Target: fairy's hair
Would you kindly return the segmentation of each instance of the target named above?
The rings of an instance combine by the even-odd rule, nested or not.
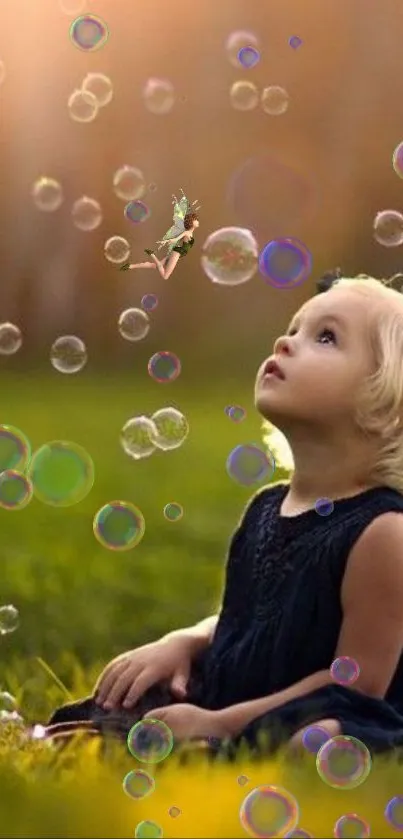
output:
[[[186,230],[190,230],[192,228],[193,222],[198,220],[198,216],[196,212],[192,211],[190,211],[185,215],[184,219],[183,224],[184,222],[184,227]]]
[[[379,301],[374,318],[370,327],[369,339],[375,361],[375,372],[364,380],[358,392],[355,417],[358,427],[368,436],[376,440],[379,444],[375,461],[370,470],[369,479],[376,484],[388,486],[403,494],[403,296],[400,292],[403,288],[403,275],[396,275],[388,280],[375,279],[364,274],[353,278],[342,277],[339,269],[321,278],[323,285],[328,284],[327,288],[318,289],[319,292],[336,293],[338,289],[351,289],[367,297],[376,296]],[[265,423],[265,441],[270,447],[270,424]]]

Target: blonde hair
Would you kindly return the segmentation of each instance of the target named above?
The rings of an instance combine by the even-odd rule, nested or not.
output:
[[[403,426],[402,419],[403,397],[403,295],[394,289],[387,286],[387,282],[363,275],[352,278],[338,278],[326,293],[336,293],[338,288],[350,288],[366,295],[378,295],[380,304],[378,312],[371,327],[370,340],[375,359],[376,369],[374,374],[365,379],[358,393],[355,418],[358,426],[364,433],[379,440],[379,447],[375,462],[370,471],[369,479],[376,484],[388,486],[403,494]],[[273,451],[274,456],[278,455],[278,466],[289,472],[293,469],[290,449],[284,436],[269,423],[264,422],[264,441]],[[285,460],[281,455],[281,450],[286,453]]]

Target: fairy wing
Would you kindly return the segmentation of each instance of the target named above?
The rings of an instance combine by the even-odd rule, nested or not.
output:
[[[189,204],[188,200],[182,190],[182,196],[179,200],[175,195],[172,202],[174,207],[173,214],[173,224],[161,239],[161,244],[159,245],[159,249],[164,246],[165,241],[178,236],[184,232],[184,219],[187,212]],[[170,245],[168,249],[172,250],[172,245]]]

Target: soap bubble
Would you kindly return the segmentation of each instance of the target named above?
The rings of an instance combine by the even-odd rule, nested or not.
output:
[[[154,294],[146,294],[142,297],[141,304],[143,308],[146,312],[151,312],[155,310],[158,305],[158,297]]]
[[[38,209],[43,212],[53,212],[60,208],[63,202],[64,198],[63,190],[61,184],[55,179],[43,176],[34,182],[31,192],[32,197],[37,208]]]
[[[155,780],[144,770],[138,769],[140,770],[132,770],[127,773],[123,781],[123,791],[130,797],[137,800],[144,798],[153,792],[155,788]]]
[[[151,182],[148,186],[148,191],[153,192],[157,190],[157,185],[153,182]]]
[[[122,428],[120,439],[122,447],[126,454],[134,459],[138,460],[150,456],[155,450],[155,446],[151,439],[151,434],[157,435],[157,430],[153,421],[149,418],[145,416],[137,416],[128,420]]]
[[[320,777],[325,783],[334,788],[352,789],[362,784],[369,775],[371,768],[371,755],[365,744],[356,738],[343,735],[339,735],[328,740],[319,750],[316,759],[317,770]]]
[[[14,354],[19,350],[22,345],[22,334],[19,328],[15,325],[6,321],[5,323],[0,324],[0,355],[9,356]]]
[[[33,489],[31,481],[23,474],[14,470],[10,469],[0,473],[0,507],[7,510],[21,510],[25,508],[33,498]]]
[[[302,40],[297,36],[291,36],[289,40],[289,45],[295,50],[299,48],[302,44]]]
[[[256,86],[253,82],[242,80],[240,80],[233,83],[230,89],[230,103],[235,110],[242,111],[250,111],[256,108],[259,101],[259,94]]]
[[[283,88],[279,86],[270,86],[263,89],[261,96],[261,105],[264,112],[270,115],[281,115],[287,111],[289,104],[289,97],[287,91]]]
[[[4,63],[1,59],[0,62],[0,86],[4,83],[6,76],[6,68]]]
[[[156,823],[152,821],[148,820],[143,820],[137,824],[134,835],[136,839],[160,839],[163,835],[163,831],[161,827]]]
[[[26,467],[31,457],[31,447],[28,439],[23,432],[13,426],[4,425],[0,425],[0,472],[11,469],[17,470],[22,472]]]
[[[157,433],[152,434],[152,439],[156,447],[164,451],[168,451],[178,448],[183,444],[187,437],[189,432],[189,426],[186,418],[178,409],[171,407],[166,407],[157,411],[152,415],[152,419],[157,429]]]
[[[232,479],[238,483],[245,486],[250,486],[265,479],[270,480],[275,470],[275,462],[273,457],[269,452],[254,444],[247,444],[245,445],[237,445],[230,453],[227,459],[226,466],[227,472]]]
[[[403,831],[403,795],[397,795],[390,799],[385,808],[384,815],[387,822],[397,831]]]
[[[70,117],[74,122],[87,123],[92,122],[96,117],[99,110],[99,106],[97,100],[93,94],[88,91],[80,89],[75,89],[68,99],[67,105]]]
[[[127,220],[135,224],[141,223],[149,219],[151,215],[151,210],[143,201],[137,200],[135,201],[131,201],[125,206],[124,214]]]
[[[370,835],[370,826],[366,821],[356,814],[347,814],[340,817],[336,822],[334,828],[334,836],[337,839],[351,839],[351,837],[356,837],[356,839],[367,839]]]
[[[173,818],[175,818],[182,814],[180,808],[176,807],[177,806],[173,806],[169,808],[168,814]]]
[[[335,659],[332,663],[330,670],[330,674],[333,680],[338,684],[348,687],[350,686],[358,679],[360,672],[359,666],[355,660],[347,656],[342,656]]]
[[[315,725],[308,726],[304,731],[302,737],[302,744],[310,753],[316,755],[324,743],[330,740],[330,736],[326,729],[319,725],[313,724]]]
[[[238,58],[239,62],[244,68],[249,69],[254,67],[259,62],[260,58],[259,51],[255,47],[251,46],[247,46],[241,48],[238,54]]]
[[[403,244],[403,214],[393,210],[385,210],[377,213],[373,225],[374,237],[378,243],[386,247],[396,247]]]
[[[330,515],[334,510],[334,503],[331,499],[325,498],[319,498],[315,503],[315,509],[318,514],[323,517]]]
[[[70,38],[73,44],[81,50],[88,52],[93,52],[99,49],[105,45],[109,36],[108,28],[105,22],[99,16],[92,14],[86,14],[80,16],[73,21],[70,28]]]
[[[94,96],[99,107],[104,107],[110,103],[113,97],[113,86],[109,77],[102,73],[89,72],[85,77],[82,86],[82,90],[88,92]]]
[[[93,521],[93,531],[96,538],[102,546],[110,550],[117,551],[124,551],[132,549],[138,545],[142,539],[145,533],[145,521],[142,513],[135,505],[130,502],[122,501],[113,501],[104,505],[96,514]]]
[[[183,507],[179,503],[175,502],[171,502],[166,504],[163,511],[165,517],[168,521],[173,522],[179,521],[183,516]]]
[[[300,828],[296,828],[290,832],[286,834],[285,839],[313,839],[313,838],[312,834]]]
[[[71,213],[73,224],[79,229],[85,232],[94,230],[100,226],[103,217],[101,207],[98,201],[87,196],[83,196],[74,202]]]
[[[114,264],[124,263],[128,260],[130,253],[130,246],[127,240],[119,236],[112,236],[104,243],[104,255],[108,261]]]
[[[264,152],[248,159],[235,170],[230,179],[227,191],[227,200],[231,211],[241,226],[252,231],[258,240],[264,243],[284,236],[284,231],[291,230],[307,218],[312,216],[318,205],[318,180],[313,173],[308,177],[305,170],[300,172],[294,163],[289,163],[271,153]]]
[[[265,282],[273,287],[288,290],[296,287],[309,278],[312,270],[312,255],[306,246],[296,238],[283,238],[270,241],[263,248],[259,257],[259,269]]]
[[[220,228],[209,235],[204,243],[201,261],[202,267],[208,278],[213,282],[221,285],[234,286],[247,282],[255,275],[258,265],[258,244],[250,230],[234,227]]]
[[[240,60],[240,53],[242,49],[246,47],[258,49],[259,45],[258,39],[256,35],[249,31],[239,30],[231,33],[226,40],[225,48],[227,56],[230,62],[234,67],[238,68],[243,65]]]
[[[174,744],[174,738],[171,730],[162,720],[147,718],[139,721],[132,727],[128,735],[127,743],[130,754],[137,760],[147,763],[157,763],[161,762],[167,758],[171,752]]]
[[[237,780],[239,785],[242,786],[246,785],[249,781],[249,778],[245,775],[240,775]]]
[[[167,351],[161,351],[156,353],[149,359],[148,366],[148,373],[156,382],[163,383],[172,382],[177,379],[181,372],[181,363],[179,359],[174,353]]]
[[[8,714],[15,712],[17,709],[17,702],[14,696],[12,696],[8,691],[2,691],[0,694],[0,714],[1,716],[4,712]]]
[[[151,113],[155,115],[165,115],[171,111],[175,102],[175,92],[172,83],[165,79],[149,78],[144,86],[142,94],[146,109]]]
[[[18,610],[12,605],[10,604],[0,607],[0,635],[4,636],[5,635],[15,631],[18,627],[20,622]]]
[[[113,177],[113,186],[116,196],[120,199],[128,201],[141,199],[145,195],[146,187],[144,176],[141,170],[135,167],[129,165],[125,165],[117,169]]]
[[[76,336],[72,335],[65,335],[56,339],[51,348],[50,355],[50,361],[55,370],[62,373],[69,374],[73,374],[82,370],[87,362],[87,351],[84,342]]]
[[[120,314],[118,322],[118,327],[121,337],[128,341],[135,342],[144,339],[148,333],[151,325],[147,313],[140,309],[136,308],[132,308],[125,310]]]
[[[294,829],[297,825],[299,818],[299,806],[293,795],[283,788],[270,785],[262,785],[252,790],[243,801],[240,810],[240,820],[242,826],[251,837],[278,837]]]
[[[244,420],[246,416],[246,412],[245,409],[237,405],[229,406],[228,412],[228,416],[233,422],[238,423]]]
[[[74,442],[66,441],[53,441],[44,445],[35,452],[29,465],[28,475],[32,482],[35,497],[44,504],[56,507],[69,507],[82,501],[91,491],[94,481],[94,467],[92,459],[85,449]]]
[[[396,174],[401,178],[403,178],[403,142],[401,142],[395,149],[393,153],[392,162],[393,167]]]

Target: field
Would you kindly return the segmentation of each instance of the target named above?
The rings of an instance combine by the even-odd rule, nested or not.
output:
[[[26,721],[44,721],[58,703],[87,694],[104,663],[122,650],[144,643],[173,628],[192,623],[216,610],[219,603],[227,542],[251,491],[232,482],[225,471],[226,456],[237,443],[261,440],[260,420],[253,412],[250,389],[240,383],[238,392],[229,394],[224,381],[207,386],[200,380],[190,389],[181,385],[146,387],[127,375],[65,377],[3,373],[1,423],[16,425],[28,435],[34,449],[52,439],[74,440],[91,452],[97,476],[91,494],[77,506],[62,511],[34,501],[23,511],[0,511],[1,604],[13,603],[20,612],[20,627],[2,638],[1,687],[14,695]],[[0,837],[133,837],[136,824],[144,818],[158,822],[167,837],[245,836],[238,814],[241,801],[254,785],[269,783],[282,785],[294,793],[301,807],[300,825],[315,836],[331,836],[335,820],[345,812],[357,812],[369,822],[372,836],[395,836],[382,817],[388,798],[401,792],[398,769],[391,762],[376,764],[364,786],[352,791],[331,790],[318,779],[313,762],[292,767],[281,759],[269,765],[251,765],[246,756],[238,765],[208,767],[198,759],[183,770],[173,756],[156,773],[156,791],[145,800],[134,802],[122,792],[122,778],[135,762],[121,748],[102,758],[95,743],[75,743],[61,754],[43,744],[22,745],[17,732],[4,727],[0,742]],[[171,453],[159,453],[144,461],[132,462],[119,447],[119,431],[128,417],[170,404],[176,405],[187,415],[192,432],[183,447]],[[109,552],[97,543],[92,532],[93,515],[100,506],[112,499],[132,500],[144,513],[147,533],[138,547],[126,553]],[[162,510],[167,501],[179,501],[184,509],[184,517],[174,524],[165,521]],[[247,410],[245,422],[235,425],[223,413],[227,402],[237,402]],[[38,663],[38,657],[45,661],[60,683]],[[182,811],[175,820],[167,812],[174,805]],[[250,779],[243,788],[236,781],[241,773]]]

